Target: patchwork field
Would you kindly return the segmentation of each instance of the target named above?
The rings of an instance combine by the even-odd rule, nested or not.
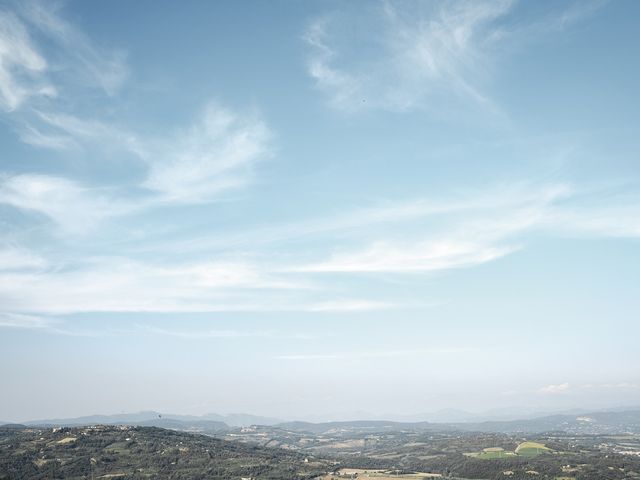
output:
[[[475,455],[472,455],[476,458],[485,459],[493,459],[498,458],[511,457],[515,456],[514,452],[506,451],[502,448],[498,447],[489,447],[491,448],[486,448],[479,452]]]
[[[521,456],[536,456],[543,453],[548,453],[552,451],[543,444],[529,441],[519,444],[515,451],[515,453]]]
[[[511,458],[519,456],[528,457],[534,457],[543,453],[550,453],[552,450],[541,443],[527,441],[519,444],[514,451],[507,451],[500,447],[494,447],[484,448],[482,451],[476,452],[465,453],[465,455],[473,458],[484,459],[490,459]]]
[[[443,475],[431,473],[419,472],[403,474],[399,474],[393,471],[363,469],[345,468],[323,477],[323,480],[342,480],[352,478],[364,479],[387,480],[405,479],[406,480],[423,480],[442,477]]]

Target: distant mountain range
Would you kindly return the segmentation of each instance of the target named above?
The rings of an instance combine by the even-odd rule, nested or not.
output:
[[[640,406],[632,406],[609,408],[587,408],[553,409],[534,408],[514,405],[505,407],[495,408],[479,412],[471,412],[453,408],[441,409],[436,411],[405,415],[398,415],[397,413],[373,414],[364,411],[320,416],[310,415],[296,420],[318,423],[323,423],[337,421],[349,421],[353,419],[400,422],[405,423],[418,423],[422,422],[439,423],[476,423],[492,421],[505,421],[533,419],[557,415],[581,415],[596,412],[615,412],[640,410]]]
[[[480,432],[519,433],[539,433],[557,431],[579,434],[634,433],[640,433],[640,409],[627,411],[595,412],[576,415],[552,415],[529,419],[497,421],[436,423],[432,422],[401,422],[374,420],[334,422],[313,423],[309,422],[287,422],[275,425],[283,430],[307,432],[315,434],[342,429],[347,430],[360,431],[364,430],[372,432],[412,430],[413,431],[457,431]]]
[[[279,419],[245,414],[232,414],[226,415],[210,414],[199,416],[168,414],[152,411],[107,415],[95,415],[71,418],[45,419],[25,422],[21,424],[28,426],[72,426],[93,425],[97,424],[112,425],[152,426],[177,430],[194,431],[205,433],[217,432],[233,428],[254,425],[274,425],[283,422]]]
[[[618,411],[604,411],[540,416],[535,418],[524,418],[512,420],[464,421],[452,422],[405,422],[382,420],[368,420],[325,422],[310,422],[300,421],[284,422],[275,418],[241,414],[220,415],[212,414],[197,416],[164,414],[152,411],[125,414],[107,415],[97,415],[64,419],[50,419],[22,422],[25,426],[76,426],[102,424],[107,425],[151,426],[175,430],[214,434],[254,425],[267,426],[289,431],[307,432],[317,434],[337,429],[377,431],[400,431],[404,430],[423,431],[462,431],[516,433],[538,433],[554,431],[561,431],[578,434],[629,433],[640,433],[640,409]]]
[[[554,415],[528,419],[505,421],[491,421],[476,423],[465,423],[453,424],[457,429],[469,431],[512,433],[522,432],[527,433],[540,433],[552,431],[562,431],[570,433],[583,434],[630,433],[640,433],[640,409],[635,410],[585,413],[577,415]]]

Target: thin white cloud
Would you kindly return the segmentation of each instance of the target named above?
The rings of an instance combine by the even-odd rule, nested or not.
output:
[[[285,288],[290,287],[279,280],[269,281],[249,266],[238,263],[217,263],[171,267],[150,265],[121,258],[97,259],[82,268],[32,273],[16,272],[0,275],[0,282],[3,292],[3,304],[12,311],[24,311],[54,314],[100,311],[205,311],[222,309],[229,299],[219,293],[219,289]]]
[[[35,96],[55,96],[55,88],[42,78],[42,74],[47,70],[47,62],[37,50],[29,35],[25,26],[15,14],[9,11],[0,10],[0,108],[6,111],[12,111],[17,109],[29,98]]]
[[[550,384],[542,387],[537,391],[542,394],[549,394],[553,395],[557,394],[561,394],[569,391],[570,387],[569,383],[563,383],[559,384]]]
[[[93,90],[96,86],[111,96],[117,91],[127,76],[127,70],[124,52],[104,51],[95,47],[83,33],[61,17],[56,3],[31,0],[23,2],[6,2],[0,9],[0,108],[8,112],[15,112],[29,102],[47,108],[52,106],[51,101],[57,97],[65,98],[76,96],[78,92],[66,92],[70,84]],[[46,38],[50,59],[45,58],[35,39],[38,35]],[[34,142],[44,141],[34,133],[25,137]]]
[[[94,337],[111,336],[117,334],[123,334],[128,333],[123,331],[101,330],[80,329],[68,326],[63,319],[52,317],[22,314],[9,312],[0,312],[0,329],[29,330],[47,334],[80,337]]]
[[[69,150],[77,146],[74,140],[70,136],[45,132],[35,126],[30,124],[24,125],[19,134],[21,140],[27,144],[35,147],[53,150]]]
[[[509,254],[518,248],[514,246],[494,246],[471,242],[444,241],[411,243],[405,244],[393,244],[385,242],[377,242],[361,251],[334,254],[327,260],[318,264],[313,264],[299,268],[298,271],[313,272],[425,272],[472,266],[488,262]]]
[[[107,148],[127,153],[145,165],[149,171],[138,187],[149,190],[153,194],[146,206],[173,204],[191,204],[212,201],[223,192],[245,186],[252,178],[255,164],[269,157],[271,153],[271,132],[263,120],[256,114],[243,114],[210,102],[200,117],[189,126],[161,136],[141,135],[113,125],[64,113],[38,112],[37,116],[42,125],[38,128],[28,124],[21,133],[22,140],[35,146],[59,150],[83,148],[88,152]]]
[[[508,34],[512,40],[515,36],[524,37],[543,38],[557,32],[561,32],[586,19],[608,4],[611,0],[584,0],[577,2],[571,2],[564,10],[551,12],[539,20],[526,25],[519,25],[511,29],[506,29],[505,34]]]
[[[590,206],[570,206],[550,212],[547,223],[555,232],[569,236],[581,235],[587,237],[599,236],[625,238],[640,238],[640,198],[618,198],[608,199],[607,203]]]
[[[9,247],[0,247],[0,271],[11,270],[23,270],[42,269],[48,266],[48,261],[41,256],[23,248]]]
[[[338,360],[349,360],[406,357],[414,357],[434,355],[455,355],[469,351],[471,349],[459,347],[433,347],[435,348],[392,350],[386,350],[382,349],[373,351],[355,352],[350,351],[348,352],[326,353],[316,354],[296,354],[278,355],[275,359],[293,361]]]
[[[256,265],[240,261],[222,261],[170,266],[162,266],[121,258],[97,258],[82,265],[58,265],[53,269],[38,271],[17,271],[9,270],[0,272],[0,300],[5,309],[12,312],[57,315],[87,312],[169,312],[284,311],[318,313],[368,311],[392,307],[388,302],[351,298],[324,300],[329,293],[317,290],[308,282],[276,275]]]
[[[64,233],[76,234],[85,232],[93,228],[105,217],[126,214],[138,207],[138,205],[115,199],[110,195],[106,194],[104,189],[94,188],[89,188],[66,178],[47,175],[25,174],[21,175],[0,177],[0,204],[10,205],[26,212],[32,212],[42,215],[56,223]]]
[[[255,164],[269,155],[271,134],[265,123],[255,116],[244,116],[212,103],[207,106],[200,120],[188,129],[179,133],[166,141],[156,141],[149,145],[141,142],[146,151],[143,155],[148,162],[150,170],[148,178],[144,181],[143,186],[160,193],[165,201],[181,203],[198,203],[210,200],[222,191],[243,186],[249,181]]]
[[[56,314],[97,311],[153,311],[158,312],[203,311],[298,311],[311,313],[368,311],[406,307],[407,303],[381,299],[359,298],[352,292],[332,292],[316,274],[329,272],[394,273],[435,272],[449,269],[473,267],[499,259],[524,246],[523,234],[534,230],[551,235],[592,235],[615,236],[622,232],[610,230],[609,226],[615,224],[625,225],[626,233],[638,235],[636,209],[625,203],[634,200],[607,195],[608,204],[599,200],[599,207],[611,221],[597,230],[593,225],[589,207],[577,208],[584,202],[585,194],[581,194],[577,206],[571,203],[574,193],[571,188],[561,184],[536,187],[521,186],[490,190],[491,194],[479,192],[452,202],[423,200],[369,211],[366,222],[360,215],[342,214],[333,221],[326,217],[318,230],[351,229],[349,218],[360,227],[363,223],[400,222],[395,230],[404,231],[403,224],[424,216],[431,219],[431,230],[424,232],[419,228],[395,238],[382,238],[360,248],[335,250],[321,261],[283,266],[281,259],[271,259],[262,265],[241,261],[202,261],[184,265],[165,266],[119,258],[89,260],[83,267],[61,268],[32,272],[8,272],[0,277],[0,282],[5,286],[4,299],[14,312]],[[119,215],[127,208],[111,203],[108,198],[97,201],[76,185],[39,177],[5,179],[0,187],[0,201],[36,211],[64,223],[67,214],[80,204],[92,205],[93,216],[82,217],[83,209],[76,216],[85,225],[99,220],[100,215]],[[44,266],[47,262],[28,252],[9,250],[4,257],[7,265]],[[307,235],[313,226],[312,222],[289,228],[289,234]],[[281,296],[277,291],[307,291],[300,294]],[[389,235],[386,227],[381,234]],[[74,222],[67,227],[72,232]]]
[[[39,119],[55,132],[46,136],[39,131],[34,141],[42,144],[51,143],[53,148],[59,148],[64,140],[69,147],[85,144],[88,149],[104,148],[104,144],[129,152],[147,164],[149,170],[147,178],[142,182],[142,186],[160,193],[163,202],[197,203],[208,200],[221,191],[246,184],[254,164],[270,155],[272,133],[257,113],[243,114],[209,101],[200,117],[190,125],[161,136],[140,135],[114,125],[62,113],[52,113],[38,112]]]
[[[224,247],[229,245],[245,246],[304,239],[309,236],[315,238],[334,234],[343,238],[352,235],[360,235],[364,229],[397,224],[402,228],[402,223],[431,218],[437,219],[449,215],[456,218],[472,219],[476,216],[480,217],[488,211],[503,212],[517,208],[527,208],[538,202],[545,202],[571,195],[571,188],[565,184],[555,184],[545,185],[535,188],[524,183],[515,183],[511,185],[496,185],[490,189],[479,191],[457,191],[449,198],[415,198],[399,201],[381,201],[369,206],[358,207],[332,215],[308,219],[289,223],[271,224],[266,227],[237,232],[217,233],[215,237],[207,236],[192,238],[177,243],[173,240],[171,245],[192,251]],[[145,248],[167,248],[162,242],[155,246],[146,246]]]
[[[178,130],[143,135],[109,120],[78,115],[78,104],[82,105],[83,93],[90,92],[92,111],[96,99],[113,103],[111,98],[123,86],[128,70],[122,53],[100,49],[80,30],[64,19],[57,5],[34,0],[22,3],[10,3],[6,9],[0,9],[0,107],[12,111],[24,106],[27,99],[36,96],[58,97],[47,101],[30,102],[30,108],[9,117],[23,142],[36,147],[60,151],[77,150],[92,159],[101,157],[105,151],[119,151],[148,168],[147,177],[140,180],[139,186],[154,193],[155,204],[179,203],[184,204],[208,202],[226,191],[244,186],[251,180],[254,164],[270,155],[272,133],[256,113],[243,114],[210,102],[196,121]],[[36,38],[49,39],[47,48],[39,48]],[[96,85],[102,92],[102,96],[94,94]]]
[[[142,151],[138,144],[139,140],[135,135],[114,125],[109,124],[90,118],[82,118],[65,112],[49,112],[34,110],[37,118],[41,125],[39,130],[30,125],[28,129],[21,133],[21,138],[25,143],[29,143],[35,146],[57,149],[65,148],[69,149],[78,148],[83,144],[88,151],[99,148],[118,149],[141,155]]]
[[[306,272],[388,272],[396,273],[429,272],[480,265],[503,257],[519,249],[520,245],[516,237],[527,230],[539,226],[544,219],[547,211],[554,202],[568,195],[569,189],[563,185],[550,185],[533,192],[522,188],[495,191],[491,198],[480,195],[476,203],[471,198],[459,203],[457,212],[444,210],[429,213],[436,214],[449,213],[451,218],[446,218],[444,222],[427,233],[416,232],[409,238],[378,239],[358,249],[335,251],[326,259],[319,262],[293,267],[291,271]]]
[[[447,95],[462,96],[484,104],[490,103],[477,86],[479,79],[486,75],[486,67],[489,62],[488,52],[498,39],[494,22],[509,13],[513,2],[509,0],[488,2],[438,2],[385,3],[371,16],[376,28],[358,29],[356,16],[337,20],[327,16],[312,22],[304,37],[311,49],[308,70],[318,87],[326,93],[332,106],[339,109],[352,111],[370,107],[402,111],[425,105],[438,96]],[[349,56],[348,44],[366,44],[365,51],[374,52],[369,55],[360,53]]]
[[[440,107],[446,97],[448,111],[458,101],[465,101],[497,113],[497,109],[485,91],[494,71],[494,65],[503,53],[516,44],[563,30],[585,18],[603,6],[605,1],[578,2],[541,18],[522,19],[515,25],[508,20],[517,2],[513,0],[446,0],[441,2],[417,1],[382,2],[375,7],[350,11],[346,8],[339,12],[321,17],[311,22],[303,37],[309,47],[308,72],[318,88],[325,93],[332,107],[351,112],[373,108],[395,111],[404,111],[420,108],[427,108],[445,115]],[[363,29],[363,17],[368,26]]]
[[[137,326],[141,330],[146,333],[157,335],[188,339],[231,339],[235,338],[239,339],[250,338],[277,339],[293,339],[306,340],[316,338],[314,335],[299,333],[245,330],[222,330],[218,329],[196,330],[170,330],[147,325]]]
[[[18,5],[17,12],[21,15],[25,22],[49,39],[63,54],[54,58],[56,70],[66,71],[70,78],[64,78],[68,82],[82,82],[84,87],[93,87],[97,86],[110,95],[115,94],[124,82],[128,74],[128,69],[125,61],[126,55],[123,51],[106,50],[96,47],[84,33],[72,24],[66,21],[60,13],[60,5],[53,2],[45,2],[34,0],[29,0]]]
[[[251,180],[254,164],[269,156],[271,135],[264,122],[255,115],[243,115],[210,103],[201,119],[193,125],[166,138],[140,137],[114,126],[61,113],[38,113],[38,118],[52,130],[46,134],[31,127],[23,132],[23,139],[33,144],[55,149],[76,148],[83,145],[89,149],[101,149],[110,148],[128,152],[148,167],[148,175],[138,186],[138,191],[126,196],[126,189],[111,189],[103,187],[92,187],[67,178],[49,175],[26,174],[0,177],[0,202],[22,210],[37,212],[54,221],[64,233],[78,234],[90,232],[106,218],[140,212],[146,209],[174,204],[192,204],[212,201],[223,192],[246,185]]]
[[[47,329],[51,327],[54,322],[47,318],[38,316],[12,313],[0,312],[0,328],[31,329]]]
[[[416,218],[432,217],[430,229],[411,229],[412,234],[391,237],[388,229],[377,234],[378,238],[358,247],[336,249],[320,261],[289,267],[285,271],[314,273],[333,272],[384,272],[397,273],[430,272],[475,266],[496,260],[523,248],[524,234],[536,231],[551,236],[640,237],[640,198],[600,192],[577,192],[562,184],[537,187],[516,186],[509,188],[492,188],[491,194],[481,193],[452,203],[451,208],[415,210]]]
[[[327,30],[329,21],[326,17],[312,22],[304,37],[306,41],[312,48],[314,52],[309,61],[308,66],[309,75],[315,80],[318,87],[329,93],[331,105],[337,108],[351,109],[355,107],[358,96],[362,97],[361,88],[362,90],[361,80],[353,75],[338,69],[332,65],[336,53],[329,47]]]
[[[315,303],[311,303],[305,306],[304,310],[308,312],[352,312],[377,310],[391,308],[401,306],[391,302],[353,299],[346,299],[344,300],[335,300]]]

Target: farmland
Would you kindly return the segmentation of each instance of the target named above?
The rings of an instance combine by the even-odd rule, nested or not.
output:
[[[341,480],[353,478],[379,480],[425,480],[442,477],[441,474],[418,472],[404,473],[392,470],[375,469],[371,470],[363,469],[343,468],[322,477],[322,480]]]
[[[519,444],[514,451],[505,451],[505,449],[500,447],[488,447],[481,450],[483,451],[467,453],[465,455],[473,458],[489,460],[496,459],[512,458],[517,456],[526,457],[533,457],[545,453],[552,453],[552,450],[541,443],[529,441],[526,441]]]
[[[543,444],[536,442],[527,441],[520,444],[518,446],[515,450],[515,453],[522,456],[534,456],[550,452],[551,450]]]
[[[45,427],[0,427],[0,479],[91,478],[168,478],[340,480],[356,478],[371,480],[423,480],[432,478],[500,480],[560,480],[640,480],[640,435],[577,435],[558,432],[525,437],[510,434],[449,431],[428,431],[372,422],[355,422],[326,426],[317,425],[314,432],[281,425],[243,427],[220,433],[219,438],[152,427],[127,426]]]
[[[474,452],[466,454],[468,456],[481,459],[493,459],[509,457],[515,455],[515,452],[506,451],[500,447],[488,447],[479,452]]]
[[[556,433],[524,436],[516,434],[426,430],[422,428],[372,422],[355,422],[323,425],[286,425],[246,428],[225,436],[237,441],[266,445],[274,445],[335,461],[336,469],[323,476],[322,480],[351,478],[346,472],[358,473],[357,478],[423,478],[430,474],[439,474],[444,478],[487,479],[535,479],[556,480],[563,477],[573,480],[640,479],[640,435],[627,435],[605,436]]]

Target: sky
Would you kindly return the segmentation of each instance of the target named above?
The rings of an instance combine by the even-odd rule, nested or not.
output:
[[[0,419],[6,421],[152,410],[188,414],[244,412],[290,419],[326,419],[413,415],[440,410],[609,408],[640,405],[640,186],[639,3],[635,1],[316,1],[64,2],[0,0],[0,380]]]

